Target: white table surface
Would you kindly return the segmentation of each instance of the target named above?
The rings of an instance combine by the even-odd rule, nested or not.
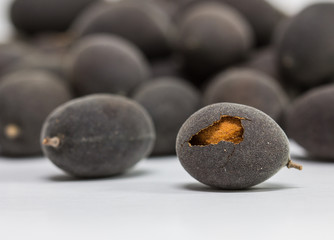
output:
[[[175,157],[144,160],[126,174],[118,177],[95,180],[77,180],[69,177],[44,158],[17,160],[0,158],[0,239],[4,240],[85,239],[189,239],[193,240],[214,239],[270,239],[274,240],[291,239],[334,239],[333,225],[334,221],[334,164],[307,160],[296,160],[304,165],[303,171],[284,169],[267,181],[246,191],[218,191],[202,185],[188,175]],[[296,152],[294,145],[292,151]]]

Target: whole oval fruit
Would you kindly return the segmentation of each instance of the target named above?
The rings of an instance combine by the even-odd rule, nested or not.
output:
[[[98,0],[73,0],[69,1],[65,0],[13,0],[10,9],[10,17],[11,21],[16,28],[21,31],[25,33],[34,34],[44,32],[59,32],[67,30],[71,23],[76,19],[79,14],[95,2]]]
[[[176,41],[177,48],[184,58],[184,71],[191,76],[192,81],[197,80],[199,84],[203,83],[207,78],[218,72],[222,69],[243,59],[248,53],[252,46],[253,40],[253,34],[249,25],[238,12],[228,6],[212,2],[207,2],[195,6],[187,11],[182,18],[178,26],[178,36]]]
[[[83,39],[76,45],[70,57],[68,69],[72,84],[79,96],[98,93],[109,93],[114,94],[127,95],[142,83],[148,80],[150,76],[150,68],[148,63],[137,47],[126,40],[116,36],[106,35],[94,35]]]
[[[80,38],[88,35],[103,34],[108,34],[117,35],[131,42],[135,45],[150,59],[162,58],[167,56],[171,53],[173,36],[173,27],[168,16],[155,1],[146,1],[126,0],[124,1],[116,1],[112,2],[100,1],[93,7],[84,12],[75,22],[72,28],[72,31],[75,37]]]
[[[153,124],[151,119],[145,109],[135,102],[124,97],[114,95],[102,94],[97,94],[73,100],[61,106],[51,113],[44,124],[41,136],[43,152],[54,164],[66,172],[74,176],[79,177],[91,178],[96,177],[106,177],[121,173],[134,165],[143,158],[149,155],[153,147],[155,136]]]
[[[319,85],[330,79],[334,72],[334,65],[332,60],[334,56],[334,50],[333,46],[334,36],[334,31],[330,23],[334,22],[334,3],[318,3],[309,6],[294,17],[288,22],[278,42],[278,50],[277,62],[280,72],[284,78],[288,80],[292,83],[298,86],[311,87]]]
[[[244,189],[259,184],[272,176],[280,170],[283,166],[293,167],[301,169],[301,165],[293,164],[289,157],[289,142],[287,137],[283,131],[274,120],[262,112],[254,108],[244,105],[228,103],[218,103],[203,108],[192,115],[183,125],[178,133],[176,147],[177,154],[182,165],[189,174],[199,181],[210,186],[223,189]]]
[[[272,78],[268,75],[259,71],[247,68],[233,68],[235,69],[230,69],[219,74],[212,79],[204,93],[203,101],[205,105],[221,102],[229,102],[247,105],[254,107],[262,111],[272,117],[275,121],[279,120],[286,104],[289,102],[287,95],[276,79]]]
[[[0,91],[0,154],[13,157],[24,157],[34,155],[41,155],[42,152],[39,141],[40,132],[45,119],[55,108],[71,99],[72,95],[68,86],[63,79],[44,71],[36,70],[22,70],[5,75],[1,78]]]
[[[161,78],[153,79],[151,82],[144,84],[139,88],[135,92],[133,99],[142,105],[148,112],[152,118],[156,132],[156,140],[152,155],[175,155],[175,143],[177,134],[181,126],[186,119],[200,107],[201,94],[189,83],[182,79],[170,77],[163,77]]]
[[[299,144],[306,149],[311,156],[330,159],[334,159],[334,134],[333,136],[334,128],[334,105],[332,104],[334,101],[334,85],[330,84],[312,89],[296,99],[288,110],[286,116],[287,134]]]

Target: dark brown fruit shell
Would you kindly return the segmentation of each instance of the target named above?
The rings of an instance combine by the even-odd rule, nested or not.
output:
[[[93,34],[106,33],[116,35],[126,39],[134,44],[149,58],[158,58],[166,56],[170,54],[171,50],[170,42],[174,36],[171,35],[172,27],[169,18],[154,2],[147,1],[125,0],[124,1],[107,3],[103,2],[98,3],[92,8],[82,14],[75,23],[72,28],[73,33],[78,37],[81,37]]]
[[[150,75],[150,70],[149,65],[143,55],[134,45],[127,41],[116,36],[108,35],[96,35],[85,38],[77,45],[72,54],[69,66],[69,73],[73,86],[79,96],[90,94],[99,93],[111,93],[115,94],[128,95],[138,86],[149,79]]]
[[[18,156],[41,155],[41,150],[39,140],[42,125],[45,119],[52,110],[63,103],[70,100],[72,96],[67,86],[63,81],[52,75],[46,72],[38,71],[24,71],[7,75],[1,83],[0,88],[0,151],[1,155],[12,156]],[[5,129],[12,125],[17,126],[19,130],[18,136],[7,136]]]
[[[223,0],[221,1],[230,5],[239,11],[248,22],[251,26],[255,34],[256,38],[256,42],[258,46],[268,45],[271,41],[272,36],[275,29],[283,19],[284,20],[286,17],[283,12],[280,11],[269,3],[268,1],[264,0]]]
[[[177,138],[176,149],[178,157],[182,165],[189,174],[199,181],[210,186],[223,189],[245,189],[260,183],[266,180],[272,176],[288,163],[289,159],[289,141],[282,129],[269,116],[254,108],[243,105],[228,103],[218,103],[203,108],[192,115],[183,125],[180,130]],[[228,116],[244,118],[241,122],[244,129],[243,137],[243,141],[238,144],[230,142],[222,141],[215,145],[197,146],[193,146],[189,144],[189,140],[200,131],[218,121],[225,115]]]
[[[280,11],[265,0],[178,0],[179,6],[176,12],[175,17],[177,22],[187,10],[193,7],[204,2],[216,2],[221,4],[225,4],[230,6],[239,12],[242,16],[250,25],[254,33],[255,38],[255,42],[257,46],[264,46],[270,44],[270,43],[274,30],[280,22],[286,18],[283,12]]]
[[[292,106],[290,107],[286,116],[287,132],[288,136],[293,139],[299,144],[306,149],[309,154],[315,157],[324,158],[334,160],[334,117],[334,85],[331,84],[313,89],[296,99]]]
[[[59,107],[51,113],[45,122],[43,128],[41,135],[41,142],[48,143],[45,139],[57,137],[59,140],[59,145],[54,147],[46,144],[42,146],[44,154],[57,166],[66,172],[74,176],[86,178],[107,177],[124,172],[125,171],[150,154],[154,144],[155,135],[152,121],[148,114],[139,104],[124,97],[114,95],[102,94],[98,94],[76,99],[65,104]]]
[[[65,31],[71,24],[76,17],[86,8],[97,0],[27,0],[14,0],[10,8],[10,17],[12,22],[17,29],[25,33],[32,34],[43,32]]]
[[[156,132],[156,142],[152,154],[155,155],[175,155],[175,143],[177,134],[184,121],[200,107],[200,101],[201,97],[200,94],[192,85],[185,82],[183,80],[171,77],[162,77],[164,78],[155,79],[139,88],[132,98],[142,105],[148,112],[152,118]]]
[[[282,75],[296,85],[311,87],[321,84],[333,75],[334,71],[334,63],[333,65],[334,51],[333,45],[334,39],[334,31],[330,24],[334,21],[334,3],[320,3],[309,6],[293,18],[291,19],[278,44],[278,54],[277,63]]]
[[[251,48],[252,44],[252,33],[248,23],[244,20],[240,14],[233,9],[227,6],[220,4],[211,2],[199,4],[187,11],[179,25],[177,47],[184,58],[186,71],[197,78],[205,79],[225,67],[243,59]]]
[[[277,82],[278,81],[261,72],[246,68],[235,68],[222,73],[215,77],[209,85],[204,94],[203,100],[205,105],[221,102],[229,102],[247,105],[258,109],[264,112],[277,121],[279,119],[282,112],[288,102],[288,97],[282,88]]]

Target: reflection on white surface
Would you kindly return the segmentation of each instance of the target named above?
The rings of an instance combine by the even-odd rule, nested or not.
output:
[[[45,159],[16,160],[0,159],[0,239],[31,239],[35,240],[54,239],[155,239],[189,239],[193,240],[214,239],[280,239],[333,239],[332,228],[334,221],[334,164],[293,159],[305,166],[303,171],[284,168],[276,175],[264,183],[245,191],[218,191],[200,184],[186,173],[175,157],[145,160],[125,175],[107,179],[89,180],[80,181],[67,176]]]

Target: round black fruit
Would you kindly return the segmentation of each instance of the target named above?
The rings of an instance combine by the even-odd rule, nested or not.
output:
[[[111,2],[107,3],[102,1],[82,14],[75,23],[72,29],[75,36],[80,37],[95,34],[101,34],[101,33],[117,35],[128,40],[138,47],[149,58],[159,58],[167,56],[171,53],[171,42],[173,37],[172,32],[172,25],[167,14],[153,1],[122,0],[124,1]]]
[[[72,54],[69,66],[69,74],[74,88],[79,96],[96,93],[109,93],[127,95],[133,91],[137,86],[149,79],[150,71],[149,66],[145,58],[137,48],[129,42],[116,36],[100,35],[86,37],[77,45]]]
[[[39,139],[41,128],[44,121],[48,114],[61,104],[71,99],[71,93],[64,81],[46,72],[40,71],[20,71],[4,76],[0,86],[0,154],[8,156],[25,156],[41,154]]]
[[[69,27],[72,22],[83,10],[97,0],[94,0],[25,0],[16,0],[12,2],[10,10],[10,14],[11,20],[15,27],[19,30],[26,33],[33,34],[42,32],[65,31]]]
[[[259,71],[246,68],[235,68],[222,73],[215,77],[209,84],[204,94],[204,104],[207,105],[220,102],[227,102],[243,104],[254,107],[266,113],[276,121],[280,119],[283,110],[288,102],[288,96],[277,82],[276,80],[265,74]]]
[[[289,141],[282,129],[269,116],[254,108],[243,105],[228,103],[218,103],[206,107],[193,114],[183,125],[178,134],[176,146],[177,154],[182,165],[189,174],[199,181],[210,186],[223,189],[245,189],[260,183],[271,177],[280,170],[283,166],[301,168],[301,166],[292,163],[289,157]]]
[[[66,172],[74,176],[87,178],[106,177],[121,173],[134,165],[143,158],[149,155],[153,147],[155,136],[153,124],[151,119],[145,110],[139,104],[124,97],[105,94],[98,94],[76,99],[69,102],[59,107],[51,113],[45,122],[43,128],[41,135],[42,147],[45,154],[53,163]]]
[[[333,65],[334,51],[333,45],[334,37],[334,31],[330,24],[334,21],[334,3],[317,3],[306,8],[289,21],[284,32],[280,37],[278,45],[278,52],[277,61],[281,74],[291,82],[298,86],[312,87],[321,84],[332,77],[334,73],[334,63]]]
[[[197,78],[202,81],[219,71],[225,67],[243,59],[250,49],[252,45],[252,33],[249,25],[238,12],[228,6],[212,2],[199,4],[188,10],[183,17],[179,25],[177,41],[177,47],[184,58],[185,64],[185,71],[193,78]]]
[[[334,128],[334,85],[333,84],[315,88],[296,99],[292,105],[288,110],[286,116],[287,133],[289,137],[295,140],[299,144],[306,149],[311,156],[329,159],[334,159],[334,134],[333,136]]]
[[[199,92],[190,84],[180,79],[169,77],[164,77],[152,80],[151,82],[143,85],[136,91],[133,98],[145,108],[152,118],[156,131],[156,142],[152,154],[157,155],[171,155],[175,154],[175,143],[177,134],[184,121],[200,107],[200,101],[201,97]]]

